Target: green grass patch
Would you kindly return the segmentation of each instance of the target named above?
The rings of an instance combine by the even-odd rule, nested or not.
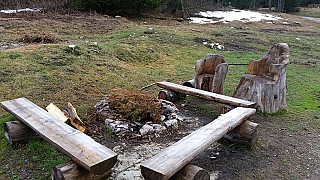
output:
[[[69,158],[62,154],[57,151],[53,146],[42,140],[30,140],[26,146],[26,150],[30,153],[31,157],[30,162],[32,163],[39,164],[39,167],[47,172],[50,172],[51,168],[57,165],[67,161]]]

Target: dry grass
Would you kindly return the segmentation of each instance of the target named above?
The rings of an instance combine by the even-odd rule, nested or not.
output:
[[[41,34],[43,35],[39,34],[41,35],[25,35],[17,40],[20,42],[27,43],[27,44],[40,43],[49,44],[53,43],[57,43],[59,40],[58,38],[53,35],[49,34]]]
[[[112,105],[118,112],[122,114],[128,119],[136,121],[153,120],[159,120],[161,111],[160,103],[158,99],[153,95],[147,92],[138,90],[130,89],[124,89],[118,88],[113,90],[111,94],[107,95],[108,100],[110,101]]]

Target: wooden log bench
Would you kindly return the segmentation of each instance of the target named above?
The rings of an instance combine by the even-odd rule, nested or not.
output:
[[[176,84],[169,82],[157,82],[156,85],[162,88],[170,90],[176,92],[190,95],[194,96],[213,101],[225,104],[232,106],[241,107],[254,107],[256,103],[254,102],[249,101],[236,98],[223,95],[206,91],[185,86]]]
[[[61,121],[56,119],[46,111],[30,101],[25,98],[17,98],[19,99],[10,100],[1,102],[1,106],[6,110],[16,117],[20,121],[26,125],[34,131],[45,140],[52,145],[57,149],[71,158],[74,162],[78,164],[93,174],[103,174],[111,169],[117,160],[117,154],[111,150],[95,141],[90,137],[83,133],[69,126]]]
[[[225,134],[241,124],[244,120],[256,112],[256,110],[252,108],[237,107],[229,112],[222,115],[212,122],[205,126],[195,131],[174,144],[165,149],[157,155],[146,161],[141,164],[141,172],[143,176],[146,180],[167,180],[181,169],[204,150],[210,146],[213,143],[220,139]]]

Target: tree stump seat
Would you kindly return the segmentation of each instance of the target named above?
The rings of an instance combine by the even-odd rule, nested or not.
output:
[[[220,55],[214,54],[207,54],[204,59],[197,60],[195,66],[195,71],[194,80],[195,88],[215,93],[222,94],[223,94],[223,89],[228,67],[227,63],[225,63],[224,57]]]
[[[233,96],[234,97],[255,102],[258,109],[265,113],[273,113],[281,109],[286,109],[286,94],[287,90],[286,81],[286,69],[289,62],[289,46],[285,43],[278,43],[269,49],[266,55],[259,60],[250,61],[249,63],[248,74],[243,75],[239,83]]]

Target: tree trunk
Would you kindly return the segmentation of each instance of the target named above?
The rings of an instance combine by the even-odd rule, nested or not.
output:
[[[272,5],[272,0],[269,0],[269,10],[271,13]]]
[[[12,145],[19,143],[24,142],[30,139],[35,138],[39,138],[39,136],[30,128],[22,123],[18,121],[13,121],[9,122],[6,122],[4,125],[4,133],[6,138],[11,145]]]
[[[52,170],[51,173],[52,180],[94,180],[107,179],[108,175],[109,177],[111,173],[111,169],[108,171],[100,175],[95,175],[91,173],[87,170],[73,162],[74,161],[69,161],[69,162],[55,166]]]
[[[210,180],[210,176],[208,172],[200,167],[194,165],[188,164],[190,165],[187,165],[179,171],[173,176],[168,180]]]

